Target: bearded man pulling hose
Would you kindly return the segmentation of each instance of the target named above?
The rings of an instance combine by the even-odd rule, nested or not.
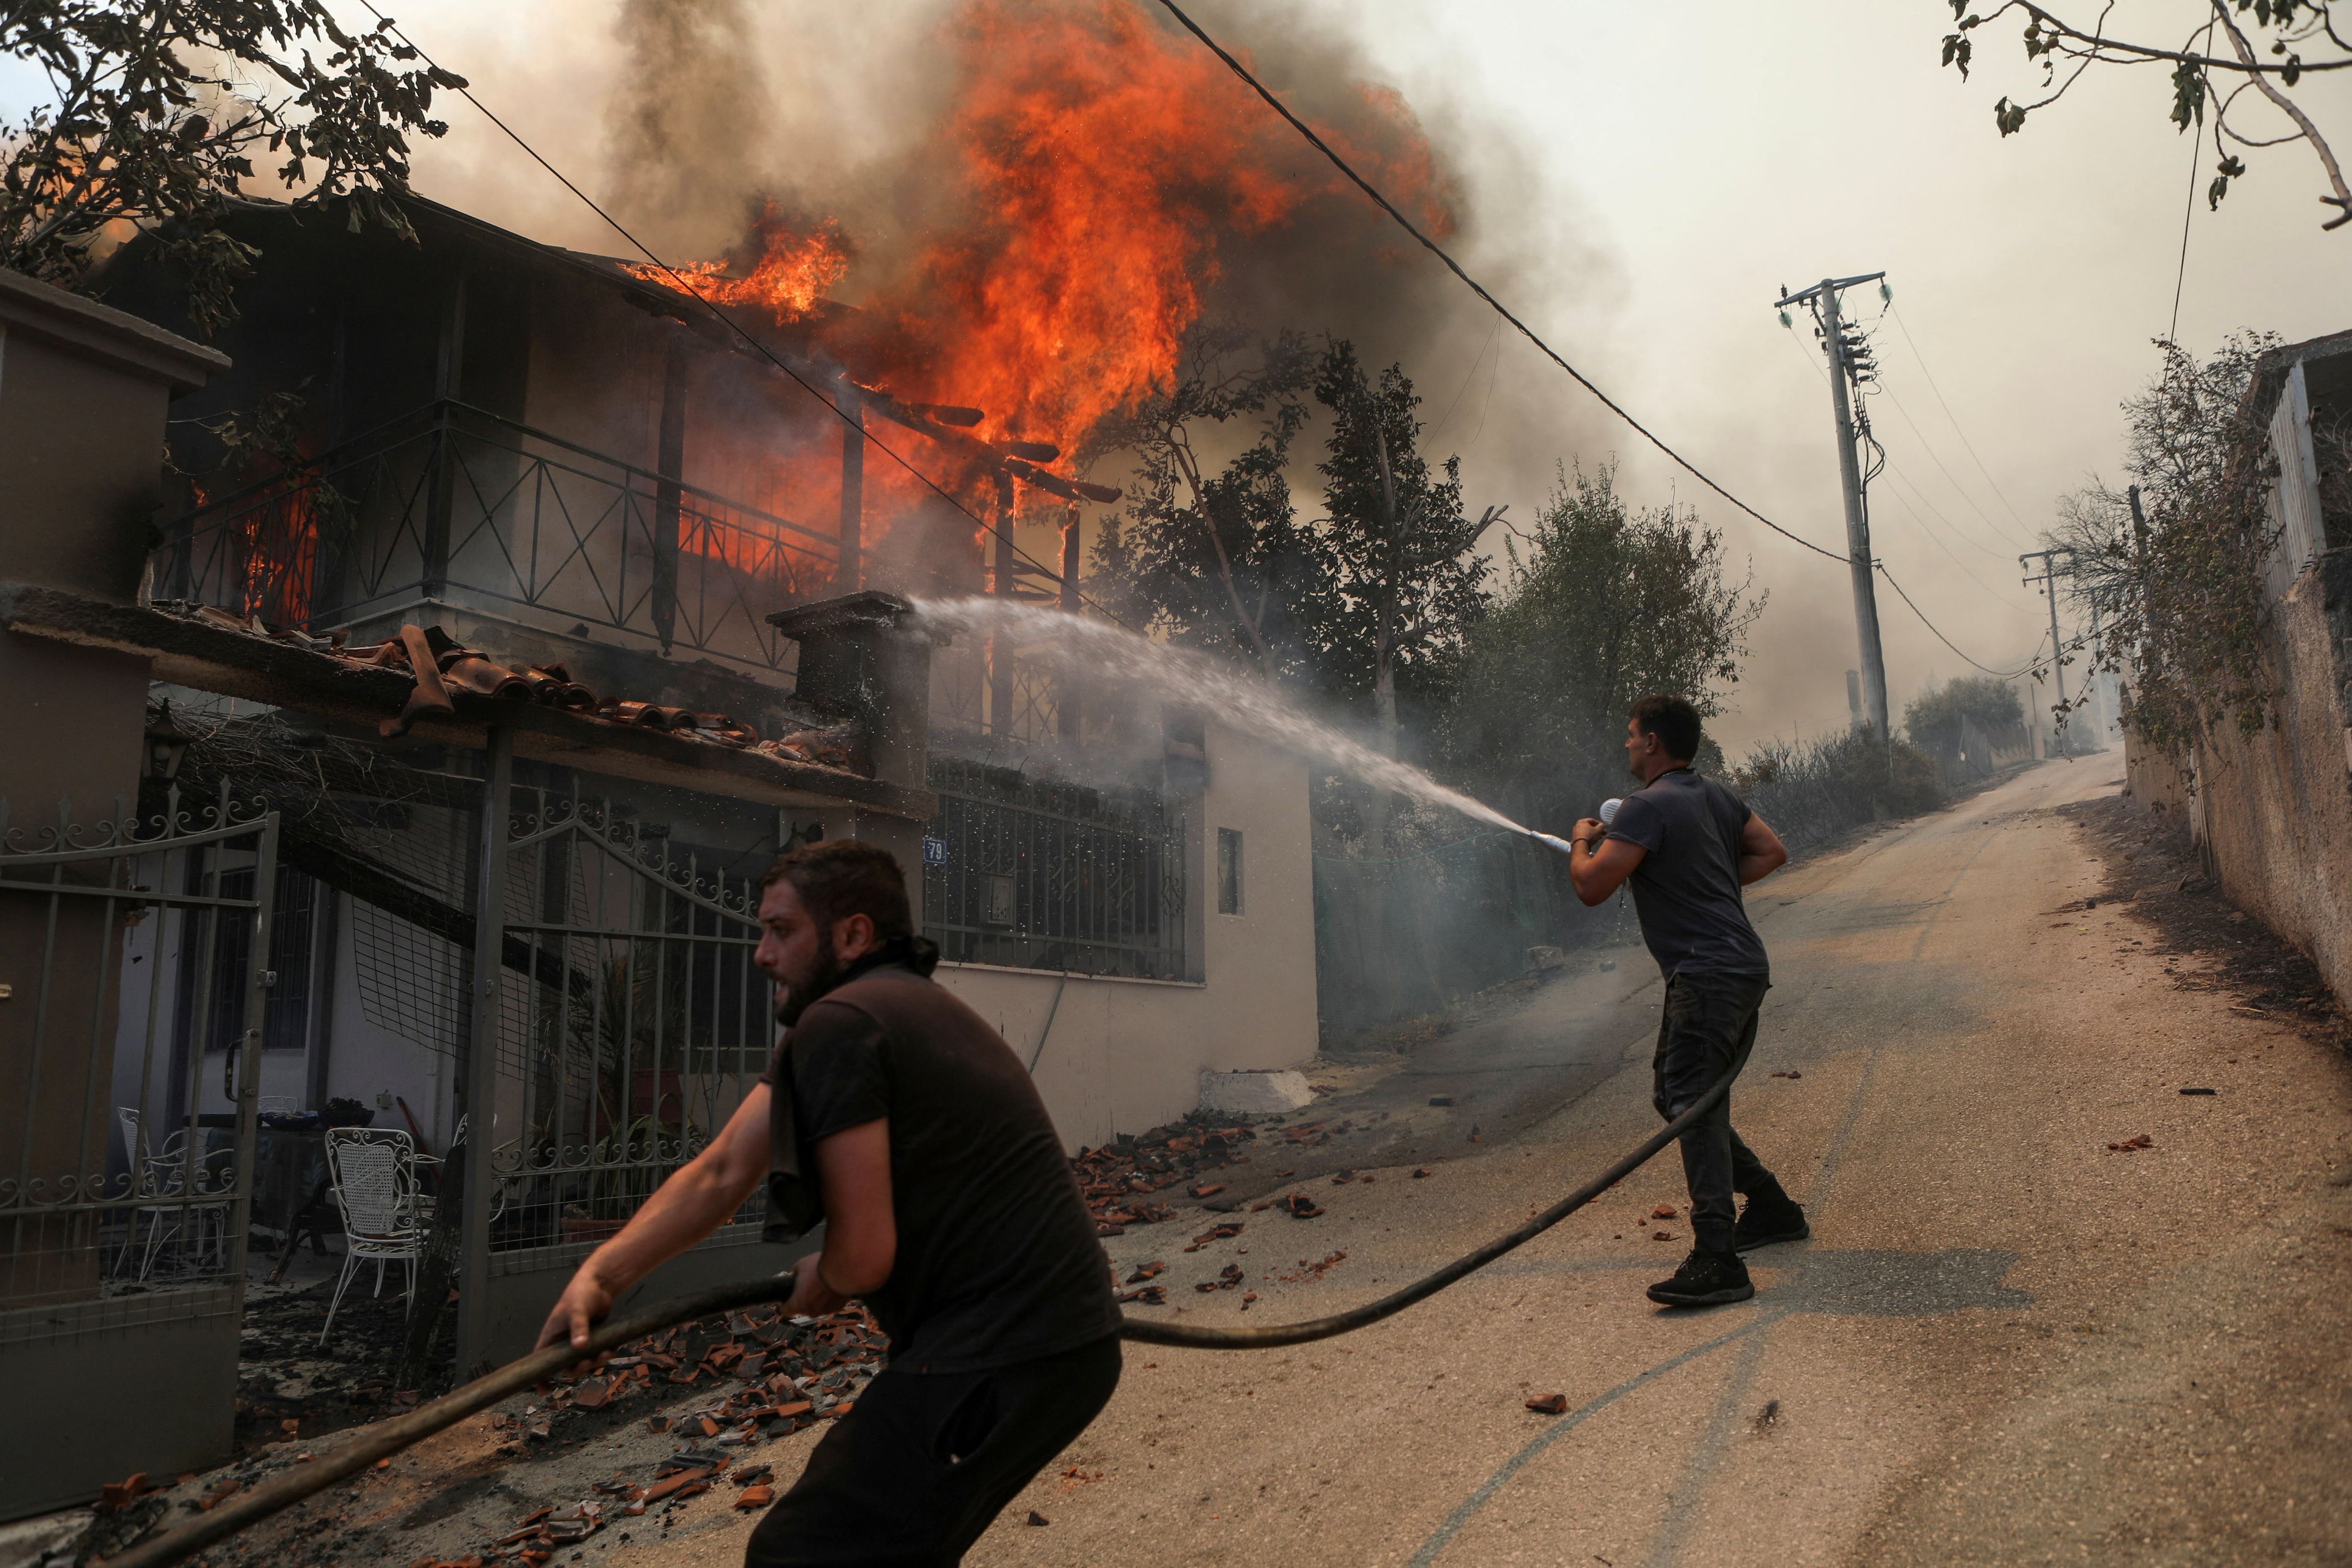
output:
[[[1571,832],[1571,879],[1581,903],[1596,906],[1630,881],[1645,943],[1661,967],[1666,990],[1654,1067],[1654,1107],[1669,1121],[1695,1103],[1753,1041],[1769,977],[1766,951],[1746,914],[1740,890],[1785,864],[1788,853],[1772,830],[1730,790],[1692,770],[1703,731],[1697,710],[1684,698],[1652,695],[1633,704],[1625,740],[1629,768],[1645,787],[1624,799],[1612,822],[1581,819]],[[1672,1307],[1716,1305],[1750,1299],[1755,1291],[1740,1252],[1810,1235],[1804,1212],[1732,1129],[1728,1095],[1680,1135],[1695,1240],[1693,1251],[1673,1277],[1648,1287],[1649,1299]],[[1735,1221],[1734,1192],[1749,1199]]]
[[[913,932],[902,872],[887,851],[854,841],[824,841],[782,858],[763,883],[757,965],[777,983],[783,1035],[768,1071],[710,1146],[662,1184],[623,1230],[584,1261],[551,1314],[539,1343],[581,1344],[622,1291],[728,1221],[765,1179],[770,1240],[791,1240],[824,1219],[823,1250],[799,1266],[789,1313],[822,1315],[862,1298],[890,1336],[890,1363],[814,1448],[805,1470],[752,1533],[746,1568],[927,1568],[955,1563],[997,1514],[1107,1404],[1119,1377],[1118,1316],[1102,1249],[1055,1131],[1018,1057],[968,1006],[929,979],[938,948]]]

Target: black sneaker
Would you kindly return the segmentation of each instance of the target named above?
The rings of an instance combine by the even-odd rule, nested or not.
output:
[[[1749,1199],[1738,1218],[1733,1238],[1734,1251],[1742,1252],[1778,1243],[1806,1239],[1810,1237],[1810,1228],[1802,1206],[1783,1195],[1776,1200]]]
[[[1670,1307],[1696,1307],[1731,1303],[1750,1299],[1756,1293],[1745,1265],[1735,1252],[1718,1253],[1695,1249],[1671,1279],[1649,1286],[1646,1292],[1650,1300]]]

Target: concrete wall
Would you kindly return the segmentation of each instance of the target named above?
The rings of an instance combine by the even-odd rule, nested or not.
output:
[[[1034,1068],[1034,1079],[1067,1146],[1099,1145],[1119,1132],[1140,1132],[1195,1108],[1202,1069],[1268,1069],[1297,1065],[1314,1054],[1317,1040],[1316,977],[1307,767],[1297,758],[1212,724],[1205,734],[1211,783],[1187,811],[1190,848],[1187,870],[1197,979],[1181,982],[1109,979],[974,965],[942,965],[938,978],[978,1010]],[[1218,914],[1215,851],[1219,828],[1242,831],[1245,870],[1241,914]]]
[[[2190,818],[2209,868],[2230,898],[2313,956],[2337,997],[2352,997],[2352,737],[2338,674],[2351,662],[2339,657],[2352,631],[2352,547],[2330,550],[2298,578],[2273,609],[2282,694],[2274,723],[2248,739],[2231,727],[2201,747],[2196,761],[2198,798]]]
[[[2250,737],[2227,724],[2181,758],[2151,752],[2137,742],[2127,747],[2128,780],[2137,801],[2186,817],[2204,864],[2229,897],[2312,956],[2337,998],[2352,998],[2352,522],[2324,492],[2313,436],[2313,419],[2352,410],[2352,332],[2273,350],[2258,365],[2252,399],[2273,401],[2265,414],[2276,476],[2266,501],[2275,541],[2264,577],[2272,609],[2270,653],[2279,696],[2269,724]]]

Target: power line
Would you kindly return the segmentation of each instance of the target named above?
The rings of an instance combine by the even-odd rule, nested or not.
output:
[[[2014,679],[2038,670],[2044,662],[2036,657],[2021,668],[2008,672],[1997,671],[1972,657],[1944,635],[1923,613],[1882,561],[1876,563],[1878,570],[1911,611],[1945,646],[1967,663],[1989,674],[2003,680]],[[2067,652],[2078,651],[2091,641],[2086,633],[2079,635],[2059,645],[2059,657]]]
[[[2023,528],[2032,528],[2002,490],[1976,450],[1942,392],[1900,309],[1890,303],[1889,308],[1939,405],[1977,467],[2003,506]],[[2000,530],[2013,542],[2018,542],[2004,530]]]
[[[1903,494],[1899,488],[1890,492],[1920,526],[1922,532],[1930,538],[1961,572],[1990,596],[2011,608],[2023,611],[2026,607],[2007,599],[1980,578],[1946,545],[1935,529],[1913,505],[1912,499]],[[1888,476],[1906,486],[1911,482],[1889,463]],[[1935,509],[1923,494],[1918,494],[1918,501],[1931,512]],[[1916,486],[1912,485],[1913,491],[1916,492]],[[1949,527],[1948,518],[1945,526]]]
[[[1921,446],[1963,502],[2008,543],[2016,544],[2017,540],[1976,502],[1944,463],[1932,443],[1903,403],[1892,386],[1888,385],[1883,389],[1900,415],[1919,441]]]
[[[815,399],[818,403],[979,528],[994,534],[996,525],[981,517],[888,444],[868,433],[862,420],[855,420],[836,402],[678,274],[672,267],[588,195],[479,99],[461,79],[456,90],[530,158],[661,272],[676,289],[701,304],[718,321]],[[421,58],[436,70],[444,68],[370,0],[359,2]],[[1048,576],[1059,580],[1061,572],[1022,549],[1010,537],[1010,518],[1004,522],[1006,542],[1015,555]],[[1079,588],[1079,598],[1108,619],[1132,632],[1133,626]]]
[[[2198,166],[2201,154],[2200,135],[2192,134],[2188,192],[2185,206],[2176,283],[2176,288],[2167,341],[2177,341],[2179,314],[2185,284],[2185,271],[2197,187]]]
[[[1996,671],[1978,661],[1959,648],[1930,621],[1911,599],[1894,577],[1882,559],[1874,559],[1874,565],[1879,572],[1886,577],[1887,580],[1912,612],[1931,633],[1948,649],[1965,662],[1988,674],[1997,675],[2004,679],[2014,678],[2014,674],[2024,672],[2014,672],[2007,675]],[[1792,334],[1790,340],[1793,348],[1815,372],[1820,377],[1826,382],[1828,372],[1819,364],[1813,361],[1812,357],[1802,350],[1801,344],[1797,342]],[[1969,576],[1990,596],[2006,603],[2011,602],[1975,576],[1973,572],[1968,572]],[[1909,501],[1897,491],[1896,498],[1904,504],[1907,509],[1911,509]],[[1923,531],[1927,531],[1924,517],[1920,517],[1915,509],[1912,516],[1922,524]],[[1953,559],[1955,565],[1959,565],[1965,573],[1968,570],[1955,555]],[[1923,493],[1919,498],[1933,510],[1932,503],[1927,503]],[[1935,539],[1940,548],[1944,548],[1940,539]],[[1890,461],[1886,465],[1890,471],[1894,471]],[[1951,552],[1946,548],[1947,556],[1950,556]],[[1882,458],[1884,457],[1884,449],[1880,448]],[[1934,536],[1930,532],[1930,538],[1934,540]]]
[[[1920,507],[1924,507],[1944,524],[1954,535],[1980,551],[2006,563],[2008,558],[1993,550],[1969,537],[1968,533],[1943,515],[1926,496],[1923,489],[1908,479],[1907,474],[1893,462],[1885,454],[1883,446],[1879,446],[1880,461],[1885,472],[1891,476],[1910,486]],[[1930,537],[1948,556],[1952,553],[1928,528],[1926,519],[1912,504],[1912,500],[1897,492],[1896,497],[1921,525],[1923,531],[1928,532]],[[1789,340],[1792,348],[1826,385],[1827,371],[1805,351],[1791,333]],[[1958,561],[1958,557],[1953,557],[1956,564],[1991,596],[2014,608],[2024,610],[2024,606],[2017,605],[1991,588]],[[1916,425],[1897,402],[1898,411],[1903,412],[1907,423],[1911,424],[1915,434],[1918,434]],[[1925,437],[1921,436],[1922,444],[1925,446]]]
[[[1274,95],[1241,62],[1207,34],[1172,0],[1159,0],[1162,6],[1355,185],[1535,347],[1649,443],[1717,494],[1772,531],[1828,559],[1846,564],[1848,558],[1820,546],[1779,525],[1735,496],[1656,435],[1553,349],[1488,291]]]

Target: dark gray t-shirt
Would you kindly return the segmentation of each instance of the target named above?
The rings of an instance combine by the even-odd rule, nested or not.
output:
[[[1645,943],[1668,979],[1679,973],[1768,974],[1769,965],[1762,944],[1746,915],[1738,874],[1740,837],[1751,812],[1742,800],[1719,784],[1684,767],[1668,772],[1624,800],[1605,837],[1633,842],[1647,852],[1630,881]]]
[[[890,1337],[893,1368],[919,1374],[982,1371],[1076,1348],[1117,1332],[1120,1323],[1105,1255],[1058,1136],[1025,1070],[1011,1048],[962,1000],[907,966],[888,964],[846,981],[812,1003],[786,1036],[762,1081],[788,1085],[791,1127],[775,1126],[772,1138],[794,1140],[804,1181],[814,1182],[814,1145],[833,1134],[887,1116],[898,1253],[888,1281],[863,1298]]]

